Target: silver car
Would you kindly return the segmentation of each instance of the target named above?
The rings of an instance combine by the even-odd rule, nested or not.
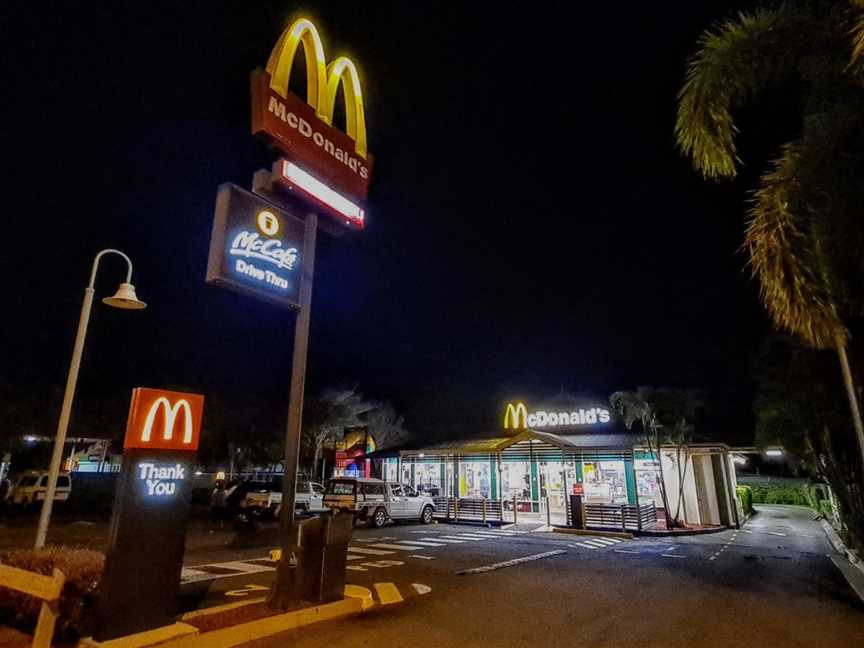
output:
[[[324,506],[334,510],[351,511],[358,523],[366,522],[377,528],[383,527],[388,521],[403,520],[418,520],[427,525],[434,520],[435,505],[433,499],[427,495],[419,494],[410,485],[373,479],[340,477],[330,480],[324,496]]]

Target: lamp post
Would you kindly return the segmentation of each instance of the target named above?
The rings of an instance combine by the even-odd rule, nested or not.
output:
[[[97,254],[93,263],[89,283],[86,287],[75,341],[62,404],[59,422],[49,470],[48,481],[36,535],[35,548],[42,548],[45,544],[51,515],[58,476],[64,448],[73,399],[77,382],[81,359],[95,291],[94,287],[97,270],[101,258],[107,254],[117,254],[127,262],[126,282],[120,284],[115,294],[102,300],[107,305],[118,308],[140,310],[145,308],[146,304],[137,298],[134,287],[131,283],[132,273],[132,262],[126,254],[114,249],[104,249]]]

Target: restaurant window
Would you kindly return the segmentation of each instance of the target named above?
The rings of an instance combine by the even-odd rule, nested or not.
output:
[[[662,508],[662,497],[659,479],[659,467],[658,462],[654,460],[653,454],[649,453],[641,453],[641,458],[635,458],[634,463],[634,468],[638,500],[642,504],[653,502],[655,507]]]
[[[442,493],[441,474],[441,466],[439,462],[422,462],[416,464],[415,471],[415,488],[419,491],[433,497],[437,497],[444,494]]]
[[[383,478],[387,481],[398,481],[398,465],[399,459],[396,457],[391,457],[383,459],[383,464],[384,468],[383,473]]]
[[[459,466],[459,496],[469,498],[488,498],[491,496],[490,461],[484,461],[462,462]]]
[[[526,462],[521,462],[501,461],[501,488],[502,498],[508,500],[514,497],[521,499],[531,499],[529,464]]]
[[[583,465],[583,479],[585,500],[589,502],[602,503],[616,503],[624,504],[628,503],[626,487],[625,466],[623,461],[598,461],[590,462],[586,461]]]

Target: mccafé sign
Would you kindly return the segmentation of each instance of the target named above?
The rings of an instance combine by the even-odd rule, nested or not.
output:
[[[196,451],[198,447],[204,400],[203,395],[144,388],[135,388],[133,392],[123,449],[133,448],[167,450]]]
[[[584,426],[607,423],[611,422],[611,414],[608,409],[601,407],[582,408],[567,410],[558,410],[550,411],[542,410],[528,411],[523,402],[508,403],[505,411],[504,428],[517,430],[531,428],[546,428]]]
[[[363,95],[357,68],[350,59],[341,55],[327,64],[323,44],[315,26],[308,19],[298,19],[283,32],[272,51],[265,70],[254,70],[251,79],[252,107],[252,134],[265,138],[294,165],[282,168],[276,179],[299,190],[355,227],[363,228],[365,215],[362,205],[367,198],[372,169],[372,158],[368,152]],[[290,92],[288,85],[297,50],[302,46],[306,66],[307,96],[305,101]],[[346,133],[332,127],[336,98],[341,85],[345,99]]]
[[[220,285],[283,305],[297,306],[299,298],[300,257],[305,229],[305,223],[259,196],[227,182],[220,186],[218,191],[207,268],[206,281]]]

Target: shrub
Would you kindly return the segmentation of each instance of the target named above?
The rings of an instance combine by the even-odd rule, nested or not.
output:
[[[750,486],[744,485],[738,485],[736,488],[736,494],[741,504],[745,515],[749,515],[753,513],[753,492]]]
[[[833,520],[834,516],[834,509],[830,500],[823,499],[819,501],[819,505],[817,510],[828,520]]]
[[[809,506],[810,504],[803,488],[795,486],[773,485],[755,485],[751,485],[754,503],[771,504],[789,504],[794,505]]]
[[[16,550],[1,556],[3,564],[46,575],[51,575],[55,567],[61,570],[66,578],[59,604],[59,615],[55,629],[54,641],[73,641],[80,637],[92,634],[95,608],[99,582],[104,566],[104,554],[95,551],[57,546],[40,549]],[[0,623],[33,633],[41,606],[41,600],[0,586]]]

